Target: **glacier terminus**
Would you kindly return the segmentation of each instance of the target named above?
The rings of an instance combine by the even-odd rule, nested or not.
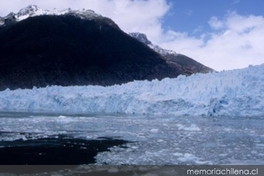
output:
[[[12,90],[7,89],[0,92],[0,111],[7,111],[37,112],[78,113],[103,113],[107,114],[111,113],[132,114],[168,115],[185,116],[185,115],[200,116],[264,116],[264,64],[257,66],[250,66],[249,68],[218,72],[214,72],[206,74],[195,74],[187,77],[183,75],[173,79],[166,78],[160,81],[156,80],[150,81],[136,81],[124,84],[105,87],[101,86],[71,86],[67,87],[57,86],[49,86],[45,88],[22,89]]]

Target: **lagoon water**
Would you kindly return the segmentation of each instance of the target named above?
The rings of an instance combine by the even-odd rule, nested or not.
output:
[[[150,116],[144,115],[104,114],[68,114],[5,112],[0,112],[0,153],[8,149],[10,156],[6,154],[9,159],[14,161],[19,160],[11,153],[22,148],[24,149],[19,152],[22,156],[21,151],[33,151],[24,154],[24,160],[31,158],[30,164],[39,161],[37,160],[45,155],[61,156],[52,154],[52,152],[63,150],[74,160],[82,161],[79,163],[69,163],[72,164],[85,164],[92,163],[96,165],[99,164],[121,165],[125,164],[142,165],[164,165],[195,164],[199,165],[218,164],[264,164],[264,118],[258,117],[213,117],[191,116]],[[94,155],[83,155],[81,152],[92,151]],[[44,163],[47,164],[63,164],[58,159],[58,163]],[[49,148],[56,146],[56,150],[49,150]],[[24,164],[26,163],[13,162],[17,164]],[[5,164],[3,159],[0,164]],[[91,157],[90,160],[84,158]]]

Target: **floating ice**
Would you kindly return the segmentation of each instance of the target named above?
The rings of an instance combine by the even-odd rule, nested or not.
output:
[[[11,112],[9,113],[0,113],[0,147],[7,147],[9,141],[23,140],[27,141],[37,139],[57,138],[59,137],[90,140],[106,138],[113,139],[122,139],[130,142],[122,146],[109,147],[109,151],[99,153],[96,157],[97,164],[121,165],[125,164],[146,165],[162,165],[185,164],[229,164],[236,163],[236,160],[246,164],[250,160],[254,160],[258,164],[263,164],[264,158],[263,151],[264,137],[263,133],[264,127],[263,118],[232,117],[222,117],[214,120],[210,117],[195,117],[189,116],[185,117],[165,116],[160,116],[114,115],[89,115],[80,117],[77,115],[64,115],[62,119],[57,115],[50,114],[18,113]],[[198,131],[186,130],[187,127],[198,128]],[[229,131],[223,130],[223,127],[230,129]],[[89,149],[89,146],[81,146],[84,148]],[[179,126],[185,127],[179,130]]]
[[[192,124],[189,126],[185,126],[181,124],[177,124],[177,126],[179,130],[194,131],[200,131],[200,128],[193,124]]]

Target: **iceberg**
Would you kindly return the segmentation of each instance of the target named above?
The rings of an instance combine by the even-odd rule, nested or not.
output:
[[[159,115],[168,115],[185,116],[185,115],[198,116],[264,116],[264,64],[256,66],[253,66],[243,69],[215,72],[204,74],[194,74],[190,76],[181,76],[172,79],[166,78],[162,80],[142,81],[135,81],[125,84],[106,87],[100,86],[70,86],[66,87],[58,86],[50,86],[43,88],[23,89],[11,90],[7,89],[0,92],[0,111],[46,112],[65,113],[113,113]]]

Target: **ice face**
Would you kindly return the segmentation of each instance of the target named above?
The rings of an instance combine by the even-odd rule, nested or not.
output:
[[[144,114],[163,115],[170,114],[179,116],[186,115],[219,116],[264,116],[264,65],[261,65],[238,70],[224,71],[219,73],[197,74],[187,77],[183,76],[173,79],[166,78],[160,81],[156,80],[150,81],[136,81],[125,84],[107,87],[97,86],[70,86],[68,87],[54,86],[43,88],[24,89],[26,90],[18,89],[13,91],[7,90],[0,92],[0,111],[22,111],[31,112],[33,111],[79,113],[114,113],[137,114]]]

